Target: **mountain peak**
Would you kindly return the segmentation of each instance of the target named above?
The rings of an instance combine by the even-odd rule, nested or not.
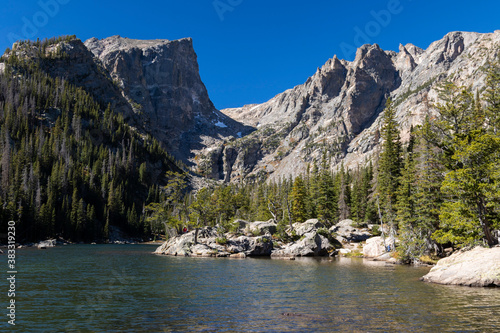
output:
[[[484,75],[479,68],[496,53],[494,46],[500,44],[500,31],[488,34],[482,34],[470,32],[450,32],[424,50],[412,44],[399,45],[399,52],[382,50],[378,44],[365,44],[358,49],[354,61],[339,60],[336,56],[330,59],[302,84],[277,95],[263,104],[222,111],[244,123],[261,126],[258,132],[238,140],[237,147],[244,147],[244,159],[252,163],[235,162],[226,166],[226,178],[237,179],[243,174],[252,175],[266,174],[273,178],[293,176],[305,172],[307,164],[320,161],[325,152],[333,167],[342,161],[347,168],[362,164],[373,155],[379,145],[380,117],[388,97],[393,99],[403,140],[407,139],[410,127],[420,124],[425,115],[432,111],[430,106],[438,100],[437,88],[443,81],[452,80],[463,85],[472,85],[479,90],[484,84]],[[236,145],[232,150],[232,160],[239,161],[237,150]],[[250,158],[247,143],[252,145],[254,153]]]

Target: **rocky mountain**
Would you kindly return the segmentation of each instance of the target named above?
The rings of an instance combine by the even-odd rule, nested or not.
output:
[[[228,116],[247,125],[256,127],[257,131],[211,151],[212,155],[221,152],[222,156],[211,156],[210,160],[224,162],[212,166],[216,171],[223,167],[224,180],[237,181],[243,178],[274,178],[305,173],[308,163],[320,160],[325,152],[333,169],[342,162],[352,168],[365,163],[379,148],[380,120],[387,98],[392,98],[397,109],[397,119],[400,125],[403,140],[408,139],[410,126],[420,124],[425,115],[433,112],[432,105],[438,101],[438,88],[445,80],[479,89],[484,85],[485,74],[481,69],[488,60],[493,60],[500,50],[500,31],[486,34],[467,32],[451,32],[424,50],[412,44],[400,45],[399,52],[382,50],[377,44],[363,46],[358,49],[354,61],[339,60],[336,56],[329,60],[311,77],[303,84],[279,94],[267,102],[257,105],[247,105],[240,108],[221,110]]]
[[[411,44],[400,45],[398,52],[382,50],[377,44],[360,46],[353,62],[332,57],[304,83],[282,93],[262,104],[220,111],[215,108],[200,77],[196,55],[191,38],[176,40],[136,40],[115,36],[104,39],[91,38],[84,43],[77,39],[68,39],[52,45],[42,52],[36,48],[12,47],[18,57],[26,56],[39,59],[40,67],[51,76],[66,80],[85,89],[103,103],[111,104],[116,111],[123,113],[128,123],[143,135],[150,134],[161,142],[167,151],[204,175],[214,179],[235,182],[251,178],[274,179],[284,176],[295,176],[305,172],[308,164],[319,161],[325,153],[333,169],[342,162],[350,168],[362,165],[379,150],[380,120],[387,98],[391,97],[396,107],[403,140],[407,139],[410,127],[419,124],[438,99],[438,87],[447,80],[479,90],[484,84],[485,75],[481,68],[498,54],[500,46],[500,31],[486,34],[467,32],[452,32],[432,44],[425,50]],[[65,55],[47,60],[46,55],[54,52]]]
[[[178,159],[189,165],[203,167],[200,161],[198,151],[220,145],[229,140],[243,136],[255,130],[226,116],[215,108],[200,77],[196,54],[190,37],[173,41],[165,40],[136,40],[115,36],[100,40],[92,38],[83,43],[80,39],[64,39],[43,49],[35,44],[29,45],[21,43],[14,44],[12,50],[5,54],[5,58],[15,54],[18,58],[29,57],[37,62],[42,70],[50,75],[84,88],[98,100],[105,104],[110,104],[114,110],[123,114],[127,122],[136,130],[145,135],[151,135],[161,142],[166,150]],[[205,168],[202,172],[213,178],[222,178],[220,174],[211,174],[212,169]],[[54,57],[50,54],[63,55]]]
[[[193,47],[192,38],[186,38],[174,41],[164,40],[136,40],[114,36],[101,40],[93,38],[86,41],[85,45],[100,62],[120,90],[121,97],[127,101],[138,124],[166,146],[170,153],[189,164],[197,164],[197,152],[202,149],[219,145],[231,138],[239,137],[252,131],[252,127],[247,127],[228,117],[215,108],[200,77],[196,54]],[[212,174],[206,174],[219,179],[219,174]]]

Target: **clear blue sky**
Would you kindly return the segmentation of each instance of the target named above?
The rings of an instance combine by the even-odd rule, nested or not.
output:
[[[103,38],[114,35],[140,39],[175,39],[192,36],[200,65],[201,76],[208,89],[211,98],[218,109],[266,101],[278,93],[302,83],[335,54],[340,58],[352,60],[354,56],[351,49],[366,42],[379,44],[383,49],[397,50],[399,44],[412,43],[423,48],[451,31],[492,32],[500,28],[500,4],[499,0],[481,1],[369,0],[169,0],[130,1],[125,0],[3,0],[0,12],[0,50],[10,47],[13,38],[32,39],[74,34],[83,41],[91,37]]]

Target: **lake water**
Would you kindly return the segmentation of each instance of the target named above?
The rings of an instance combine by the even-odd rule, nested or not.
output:
[[[151,254],[157,246],[143,245],[72,245],[44,250],[20,248],[17,252],[18,266],[16,302],[17,306],[16,332],[194,332],[383,332],[500,332],[500,289],[482,289],[426,284],[417,280],[429,270],[346,258],[321,260],[309,259],[291,261],[267,259],[241,259],[164,257]],[[4,313],[2,327],[10,330]],[[2,295],[9,289],[4,278]]]

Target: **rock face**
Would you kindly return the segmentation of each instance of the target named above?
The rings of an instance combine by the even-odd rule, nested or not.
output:
[[[41,249],[45,249],[49,247],[55,247],[57,242],[56,239],[48,239],[50,240],[41,241],[40,243],[36,244],[37,248]]]
[[[265,221],[247,222],[241,229],[242,232],[261,235],[271,235],[277,232],[277,224],[273,221],[275,220],[268,220],[270,221]]]
[[[283,176],[303,174],[308,163],[319,160],[326,149],[333,168],[342,161],[348,168],[363,164],[378,150],[381,124],[381,113],[389,96],[394,100],[403,140],[408,139],[410,126],[420,124],[427,112],[432,112],[431,105],[438,100],[437,86],[447,80],[463,85],[471,85],[473,89],[480,89],[484,84],[485,73],[479,69],[498,52],[495,45],[500,44],[500,30],[493,33],[485,34],[462,32],[451,32],[424,50],[411,44],[400,45],[399,52],[382,50],[377,44],[360,47],[353,62],[332,58],[304,83],[280,94],[267,102],[257,105],[248,105],[240,108],[221,110],[227,115],[258,130],[250,135],[227,144],[220,158],[224,160],[224,179],[235,181],[250,177],[264,178],[269,177],[276,179]]]
[[[310,219],[305,222],[301,223],[294,223],[293,226],[295,232],[297,236],[303,236],[308,233],[318,231],[316,230],[322,228],[326,227],[318,220],[316,219]]]
[[[205,156],[201,158],[200,153],[204,148],[216,146],[227,140],[246,134],[253,129],[244,126],[218,111],[210,100],[205,86],[201,80],[196,56],[191,38],[186,38],[172,41],[166,40],[136,40],[114,36],[101,40],[93,38],[86,41],[85,45],[102,64],[118,87],[139,121],[141,126],[166,146],[168,151],[185,162],[211,163],[212,167],[207,175],[216,178],[224,177],[217,167],[222,168],[223,161],[213,157],[210,149],[204,151]],[[220,150],[215,156],[221,155]]]
[[[441,284],[460,285],[475,287],[486,287],[495,286],[500,287],[500,246],[492,248],[487,248],[477,247],[469,251],[461,251],[453,254],[449,257],[439,260],[436,266],[432,268],[430,272],[422,278],[423,281]]]
[[[243,125],[223,114],[215,108],[200,77],[196,54],[190,37],[173,41],[165,40],[136,40],[115,36],[100,40],[93,37],[84,43],[78,39],[66,40],[48,46],[45,51],[45,57],[40,57],[41,50],[35,45],[28,47],[24,44],[14,44],[11,51],[4,56],[8,57],[14,52],[19,58],[28,57],[38,62],[42,70],[51,76],[67,81],[77,86],[82,87],[104,105],[111,105],[112,109],[122,114],[130,126],[146,135],[150,135],[157,139],[169,153],[189,165],[195,165],[201,173],[212,178],[224,178],[223,168],[224,160],[220,157],[224,152],[223,143],[248,134],[255,129]],[[5,66],[2,62],[0,69],[0,73]]]
[[[493,33],[451,32],[424,50],[412,44],[400,45],[398,52],[382,50],[377,44],[360,46],[353,62],[341,60],[335,56],[318,69],[306,82],[282,93],[262,104],[218,111],[214,106],[200,77],[196,55],[191,38],[176,40],[136,40],[115,36],[100,40],[92,38],[83,43],[79,40],[64,41],[49,47],[46,52],[64,52],[64,57],[47,61],[39,58],[42,69],[48,73],[83,87],[91,94],[123,114],[130,125],[145,135],[150,134],[161,142],[168,152],[206,176],[228,182],[239,182],[253,179],[275,179],[303,174],[308,164],[320,161],[325,151],[333,169],[341,162],[350,169],[363,164],[379,151],[381,116],[387,98],[393,99],[403,141],[408,139],[410,127],[419,124],[427,114],[433,112],[432,105],[439,101],[438,88],[442,82],[451,81],[460,85],[470,85],[474,91],[484,88],[485,73],[480,69],[497,54],[500,41],[500,30]],[[39,51],[34,49],[25,56],[40,58]]]

